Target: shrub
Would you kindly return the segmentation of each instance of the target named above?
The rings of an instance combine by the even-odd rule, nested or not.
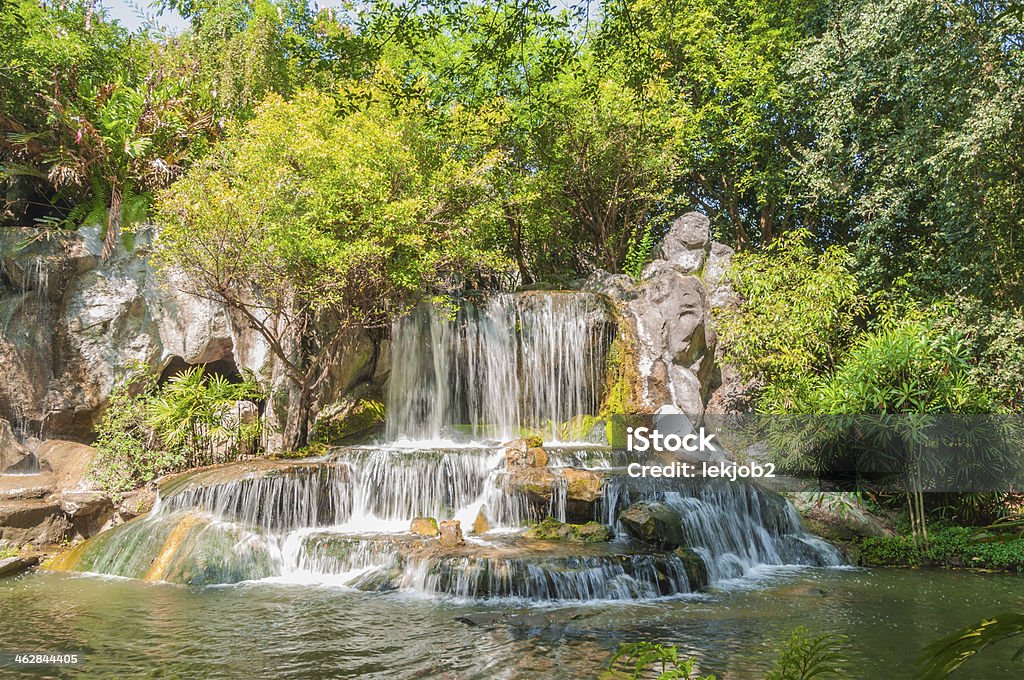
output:
[[[265,394],[250,374],[235,384],[221,376],[205,374],[201,367],[193,367],[159,387],[145,365],[132,363],[128,368],[124,379],[113,390],[108,407],[95,430],[97,455],[89,475],[99,487],[115,495],[138,487],[164,474],[196,466],[229,460],[257,452],[262,436],[262,419],[247,420],[230,410],[240,401],[261,401]]]

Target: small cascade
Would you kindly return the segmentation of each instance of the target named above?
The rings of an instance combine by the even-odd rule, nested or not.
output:
[[[566,293],[498,295],[465,303],[453,317],[448,310],[424,304],[393,324],[392,366],[386,432],[388,440],[438,441],[465,438],[507,441],[530,431],[538,432],[547,441],[558,441],[563,435],[562,425],[579,416],[598,412],[605,357],[610,345],[611,322],[601,300],[595,295]]]
[[[605,521],[621,535],[627,531],[618,519],[624,510],[639,503],[656,507],[672,528],[678,529],[677,540],[701,556],[708,568],[710,580],[716,582],[740,577],[759,565],[778,565],[837,566],[843,564],[841,554],[834,546],[805,532],[793,506],[776,494],[765,491],[755,484],[738,481],[692,479],[688,480],[640,479],[618,476],[609,479],[603,489]]]

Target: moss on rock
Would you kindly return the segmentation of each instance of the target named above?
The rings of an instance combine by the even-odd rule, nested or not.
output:
[[[548,517],[530,527],[526,533],[526,537],[543,540],[555,540],[572,542],[587,543],[605,542],[610,540],[610,533],[607,527],[597,522],[590,522],[583,524],[574,524],[564,523],[552,517]]]

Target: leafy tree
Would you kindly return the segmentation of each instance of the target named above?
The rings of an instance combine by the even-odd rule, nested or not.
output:
[[[811,412],[820,377],[832,371],[859,330],[860,317],[867,311],[867,302],[861,294],[851,258],[845,249],[835,245],[820,254],[815,250],[811,235],[804,231],[794,231],[776,240],[761,253],[741,252],[735,256],[729,277],[741,300],[738,309],[722,309],[717,318],[727,361],[735,364],[746,379],[755,381],[758,389],[758,409],[767,413]]]
[[[994,2],[932,2],[928,0],[860,0],[836,5],[823,34],[800,51],[793,66],[799,95],[806,98],[815,135],[800,151],[800,183],[808,200],[841,239],[851,239],[867,290],[883,290],[908,273],[918,296],[927,299],[958,292],[1019,304],[1021,293],[1021,200],[1022,78],[1020,51],[1024,25]]]
[[[12,31],[2,33],[0,49],[13,56],[0,71],[0,171],[8,186],[7,218],[20,219],[33,216],[45,226],[100,224],[106,231],[106,255],[115,247],[121,224],[144,219],[154,190],[173,181],[191,158],[202,152],[216,132],[212,116],[201,105],[186,64],[159,63],[145,35],[132,36],[93,8],[93,2],[60,3],[51,7],[9,0],[0,11],[0,18]]]
[[[222,302],[246,320],[264,339],[301,395],[285,434],[292,449],[306,441],[308,408],[320,378],[342,334],[336,328],[381,328],[425,293],[439,294],[502,271],[505,263],[498,256],[476,249],[473,217],[479,193],[480,168],[444,154],[443,141],[424,134],[421,113],[414,104],[398,110],[385,100],[354,108],[366,91],[355,85],[351,96],[337,99],[314,92],[302,92],[291,103],[272,95],[258,109],[253,119],[160,196],[158,214],[162,229],[155,246],[155,261],[172,282],[180,273],[188,292]],[[331,332],[323,333],[324,321],[331,321]]]
[[[664,81],[675,96],[675,112],[680,126],[678,151],[681,170],[676,190],[694,207],[709,215],[720,239],[741,247],[767,243],[787,228],[812,225],[794,193],[790,171],[795,147],[810,136],[801,100],[789,92],[788,60],[805,38],[816,30],[816,17],[824,3],[811,0],[611,0],[603,4],[605,16],[595,38],[597,53],[629,65],[629,83],[642,93],[650,82]]]

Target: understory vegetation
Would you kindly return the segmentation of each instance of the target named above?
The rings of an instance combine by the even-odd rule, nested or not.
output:
[[[146,365],[132,366],[120,384],[114,389],[109,406],[96,429],[96,456],[91,473],[92,480],[103,489],[115,495],[137,488],[164,474],[235,459],[256,453],[262,445],[263,423],[257,410],[266,396],[252,376],[244,376],[236,382],[219,375],[207,374],[202,367],[193,367],[159,385],[150,377]]]

